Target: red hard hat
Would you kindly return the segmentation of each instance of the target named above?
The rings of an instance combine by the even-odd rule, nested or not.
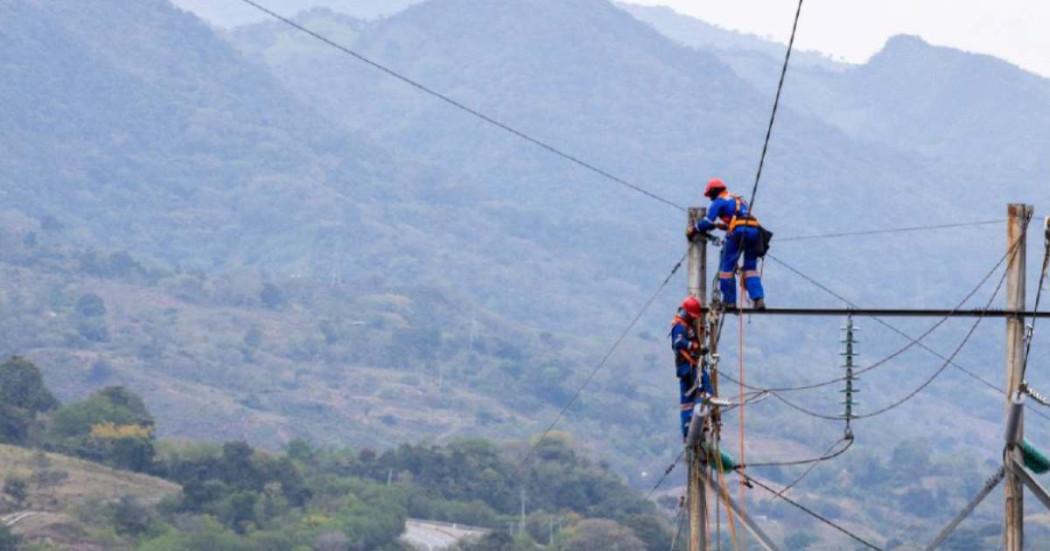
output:
[[[689,296],[682,302],[681,308],[690,316],[694,318],[700,318],[702,314],[702,306],[700,300],[693,296]]]
[[[707,197],[713,197],[713,194],[721,193],[727,189],[726,185],[722,179],[718,178],[712,178],[708,183],[703,194]]]

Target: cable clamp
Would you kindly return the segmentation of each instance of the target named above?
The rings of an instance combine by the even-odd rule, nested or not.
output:
[[[1044,406],[1050,407],[1050,400],[1044,395],[1029,386],[1027,382],[1022,382],[1019,388],[1020,392],[1026,394],[1038,403]]]

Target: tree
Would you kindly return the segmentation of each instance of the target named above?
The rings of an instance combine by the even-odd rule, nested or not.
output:
[[[16,506],[21,508],[28,496],[28,483],[24,478],[11,475],[4,479],[3,492],[14,500]]]
[[[45,386],[39,368],[30,362],[20,357],[12,357],[0,366],[0,442],[21,445],[27,444],[31,438],[38,413],[54,409],[59,403]]]
[[[113,525],[118,533],[127,535],[136,536],[143,534],[149,529],[151,519],[149,511],[134,496],[122,496],[116,503],[112,505],[109,512]]]
[[[487,534],[479,539],[462,543],[456,548],[459,551],[514,551],[515,547],[513,538],[504,532],[492,532]]]
[[[80,297],[76,305],[76,312],[82,316],[87,318],[104,316],[107,312],[104,300],[96,294],[92,293],[88,293]]]
[[[350,548],[351,540],[344,533],[334,531],[320,533],[315,539],[313,543],[313,547],[314,551],[348,551]]]
[[[218,507],[218,515],[223,524],[240,534],[244,534],[252,524],[256,522],[255,507],[258,499],[257,494],[249,491],[241,491],[230,494]]]
[[[66,452],[121,468],[143,472],[151,470],[155,453],[153,433],[154,421],[141,398],[123,387],[109,387],[94,393],[85,400],[69,404],[59,409],[55,414],[49,429],[48,437],[51,443]]]
[[[12,357],[6,362],[0,365],[0,403],[22,409],[32,413],[49,411],[58,406],[58,402],[45,386],[40,369],[32,363],[20,357]]]
[[[602,549],[624,551],[646,551],[646,546],[631,530],[613,521],[604,519],[589,519],[580,522],[575,528],[574,533],[567,543],[567,549],[580,551]]]
[[[650,515],[640,515],[636,514],[628,517],[622,520],[622,524],[631,529],[638,538],[643,541],[649,551],[662,551],[669,548],[673,537],[669,529],[654,516]]]
[[[281,308],[288,302],[282,290],[274,284],[268,282],[264,284],[263,288],[260,292],[260,299],[268,308],[276,310]]]
[[[32,423],[32,418],[25,410],[0,403],[0,443],[4,443],[18,445],[25,445],[29,439]]]
[[[0,523],[0,551],[17,551],[21,542],[20,538],[10,530],[7,526]]]

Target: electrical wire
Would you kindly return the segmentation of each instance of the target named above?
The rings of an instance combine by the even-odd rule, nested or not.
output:
[[[854,439],[850,437],[843,438],[847,443],[846,447],[832,455],[828,455],[828,459],[823,459],[813,462],[794,480],[778,492],[779,497],[786,494],[803,481],[821,464],[843,454],[852,446]],[[835,442],[824,454],[828,454],[839,444]]]
[[[685,516],[684,513],[685,508],[684,505],[684,497],[679,502],[678,512],[676,518],[677,528],[672,539],[670,547],[670,551],[674,551],[681,534]]]
[[[366,56],[267,8],[253,0],[240,0],[241,2],[258,10],[281,22],[306,34],[378,70],[493,126],[498,128],[596,174],[659,202],[684,212],[686,208],[670,200],[640,186],[631,183],[597,166],[569,153],[565,152],[546,142],[532,136],[475,109],[459,101]]]
[[[905,396],[889,405],[870,413],[864,414],[853,415],[853,420],[861,420],[875,417],[893,410],[909,401],[922,392],[938,378],[950,365],[950,361],[956,357],[965,347],[971,339],[976,330],[984,319],[983,317],[978,317],[971,326],[965,337],[956,349],[952,353],[949,359],[925,381],[921,385]]]
[[[955,349],[946,361],[929,377],[923,383],[900,399],[882,408],[866,414],[857,414],[852,416],[851,420],[861,420],[875,417],[896,409],[912,399],[923,391],[939,377],[951,364],[954,359],[966,346],[985,317],[978,317],[971,326],[961,342]],[[847,419],[843,416],[831,416],[810,411],[797,405],[774,393],[774,396],[787,405],[808,415],[825,419]],[[1006,280],[1007,273],[1005,270],[996,288],[984,308],[989,308],[1001,290]]]
[[[947,356],[939,352],[922,342],[922,337],[917,339],[880,317],[871,315],[871,319],[933,355],[943,360],[950,360]],[[774,258],[775,261],[832,296],[857,309],[858,305],[797,269],[778,258]],[[951,361],[951,365],[976,381],[1004,396],[1008,395],[1005,390],[984,378],[956,361]],[[841,377],[835,380],[811,385],[806,385],[772,389],[778,392],[783,392],[807,390],[845,381],[845,377]],[[820,415],[793,404],[786,403],[791,407],[808,414],[819,417]],[[1037,410],[1030,410],[1043,419],[1050,420],[1050,415]],[[1007,253],[1003,260],[1011,254]],[[759,386],[751,389],[758,390]],[[775,396],[783,401],[782,397]]]
[[[519,464],[520,467],[525,464],[557,424],[576,401],[595,376],[605,365],[640,320],[668,285],[673,277],[680,269],[686,258],[684,254],[674,266],[658,287],[606,352],[567,402],[561,409],[555,418],[545,430],[540,437],[530,448]]]
[[[776,118],[786,75],[789,67],[790,58],[792,53],[803,3],[803,0],[799,0],[794,19],[790,36],[783,63],[771,113],[765,136],[758,166],[749,202],[750,212],[754,215],[754,205],[770,142],[772,132]]]
[[[765,490],[770,493],[776,498],[783,500],[816,519],[853,539],[863,545],[869,548],[878,551],[882,551],[879,547],[866,540],[824,516],[794,500],[785,495],[781,495],[778,491],[766,484],[753,477],[746,475],[741,475],[747,482],[755,485]]]
[[[1005,223],[1005,219],[999,220],[992,220],[961,223],[954,223],[920,226],[912,226],[880,229],[876,230],[866,230],[819,234],[783,237],[776,238],[777,243],[791,242],[859,236],[913,232],[918,231],[971,227],[1000,224]]]
[[[950,319],[950,315],[943,317],[916,338],[894,328],[895,331],[909,339],[908,343],[892,353],[869,366],[855,371],[854,376],[858,376],[878,368],[897,358],[915,346],[921,345],[923,340],[930,335]],[[843,382],[848,379],[844,376],[840,376],[832,379],[803,385],[778,387],[762,387],[751,385],[742,385],[748,389],[754,391],[766,391],[774,393],[775,398],[777,393],[810,390]],[[963,297],[951,311],[953,313],[963,308],[968,301],[975,296],[990,279],[1020,243],[1019,238],[1009,250],[967,295]],[[770,254],[769,258],[854,308],[859,307],[848,299],[778,258]],[[720,374],[735,384],[741,384],[720,370]]]
[[[1044,287],[1050,268],[1050,226],[1048,226],[1045,238],[1045,248],[1043,261],[1038,284],[1036,298],[1033,310],[1033,315],[1028,330],[1026,348],[1021,373],[1021,380],[1024,381],[1032,345],[1034,338],[1034,331],[1037,319],[1034,313],[1038,312]]]
[[[798,460],[767,462],[758,462],[748,463],[745,467],[752,468],[799,466],[813,464],[831,460],[836,458],[842,455],[851,448],[855,439],[851,437],[843,437],[835,442],[820,456],[815,458]],[[836,450],[842,443],[847,443],[842,449]]]
[[[665,470],[663,474],[650,490],[646,497],[647,500],[651,498],[659,488],[667,479],[685,455],[686,451],[684,446],[675,459]]]

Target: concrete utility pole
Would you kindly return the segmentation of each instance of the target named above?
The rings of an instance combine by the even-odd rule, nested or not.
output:
[[[698,442],[687,452],[688,462],[688,479],[687,504],[689,516],[689,551],[706,551],[707,547],[706,537],[707,495],[703,474],[705,467],[702,452],[702,442]],[[687,259],[687,282],[689,295],[697,297],[706,308],[707,294],[707,278],[706,239],[696,236],[690,240]],[[706,209],[693,207],[688,210],[688,227],[695,227],[695,223],[706,214]],[[706,317],[702,317],[696,324],[697,333],[701,343],[706,342]]]
[[[1033,215],[1033,207],[1021,204],[1009,204],[1008,209],[1007,309],[1020,312],[1025,310],[1026,228]],[[1025,351],[1025,321],[1018,315],[1007,319],[1006,336],[1006,378],[1007,402],[1006,413],[1008,420],[1013,402],[1020,392]],[[1023,481],[1014,470],[1006,468],[1003,544],[1004,551],[1021,551],[1023,547]],[[1010,452],[1014,456],[1006,460],[1022,464],[1021,451],[1016,448]],[[1017,442],[1023,437],[1023,409],[1018,420]]]

